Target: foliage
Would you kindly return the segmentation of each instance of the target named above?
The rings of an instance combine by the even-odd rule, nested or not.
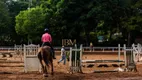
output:
[[[4,0],[1,0],[0,3],[0,43],[3,44],[5,40],[6,41],[8,41],[6,42],[10,41],[10,36],[8,34],[9,29],[10,31],[9,27],[10,21],[10,17],[8,12],[8,8]]]
[[[38,6],[37,7],[29,9],[30,10],[21,11],[16,17],[16,24],[15,28],[17,33],[21,35],[27,35],[27,37],[30,41],[31,38],[33,40],[36,39],[34,40],[38,39],[39,41],[40,37],[39,39],[40,35],[40,33],[41,33],[44,27],[46,22],[45,19],[46,15],[46,11],[42,8]]]
[[[112,44],[110,43],[116,44],[125,42],[125,40],[127,40],[129,45],[132,41],[133,43],[137,32],[138,33],[142,31],[142,0],[1,0],[0,3],[0,32],[2,36],[0,37],[2,41],[9,40],[5,42],[20,43],[27,42],[30,40],[36,43],[40,43],[40,38],[44,28],[48,27],[53,38],[53,42],[57,45],[61,45],[61,39],[65,38],[76,39],[78,44],[79,43],[88,44],[91,42],[98,44],[97,39],[98,36],[103,36],[107,39],[106,45],[107,43]],[[115,33],[122,33],[122,35],[120,36],[114,36]],[[9,32],[5,31],[9,29]]]
[[[0,1],[0,16],[1,14],[0,19],[0,32],[4,33],[3,32],[4,30],[2,29],[7,29],[8,27],[8,23],[10,23],[10,20],[8,19],[10,19],[7,6],[6,5],[3,1]]]

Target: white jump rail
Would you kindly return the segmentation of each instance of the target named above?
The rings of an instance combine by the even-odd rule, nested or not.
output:
[[[119,43],[118,46],[119,47],[94,47],[94,52],[95,50],[95,49],[99,49],[98,53],[99,52],[101,52],[100,50],[102,50],[102,53],[103,52],[108,52],[104,50],[113,50],[112,51],[113,53],[115,49],[116,50],[118,50],[115,52],[118,52],[118,61],[120,61],[120,58],[121,52],[124,52],[124,47],[121,47]],[[83,47],[83,49],[89,49],[89,47]],[[82,60],[83,62],[88,61],[88,60]],[[94,61],[93,59],[92,61]],[[89,60],[89,61],[90,61],[91,60]],[[109,51],[109,52],[110,52],[110,51]]]
[[[0,52],[14,52],[14,47],[0,47]]]
[[[123,47],[119,47],[118,49],[118,47],[93,47],[93,50],[90,52],[95,52],[99,51],[100,53],[100,51],[104,52],[110,50],[108,51],[114,52],[118,50],[120,48],[121,49],[119,50],[123,50]],[[90,50],[90,47],[83,47],[83,51],[85,51]]]

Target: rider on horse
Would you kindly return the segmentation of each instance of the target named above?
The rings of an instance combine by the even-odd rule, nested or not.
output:
[[[49,35],[49,31],[48,28],[45,28],[44,31],[45,32],[42,36],[41,41],[42,39],[42,46],[50,46],[52,51],[53,59],[57,59],[55,57],[55,52],[51,44],[52,42],[52,38],[50,34]]]

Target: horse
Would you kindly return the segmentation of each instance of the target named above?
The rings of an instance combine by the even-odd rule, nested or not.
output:
[[[51,65],[51,74],[52,76],[54,72],[53,71],[53,58],[51,54],[51,48],[48,46],[42,46],[44,47],[40,47],[38,51],[38,58],[40,62],[42,69],[43,75],[44,77],[48,77],[48,69]]]

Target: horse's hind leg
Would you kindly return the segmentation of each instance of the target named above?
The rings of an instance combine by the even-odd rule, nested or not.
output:
[[[44,69],[45,71],[43,75],[44,77],[48,77],[47,70],[47,66],[45,64]]]
[[[43,66],[43,75],[44,77],[48,77],[47,73],[48,75],[48,73],[47,69],[48,71],[47,67],[48,68],[47,60],[46,62],[44,58],[43,63],[44,63]]]
[[[47,77],[48,71],[49,64],[48,66],[49,62],[47,59],[48,58],[44,56],[45,69],[45,72],[44,72],[46,76],[44,77]]]
[[[45,72],[43,63],[42,62],[42,58],[41,53],[38,53],[38,58],[42,68],[43,74]]]
[[[53,61],[51,61],[51,75],[55,74],[54,73],[53,65]]]

